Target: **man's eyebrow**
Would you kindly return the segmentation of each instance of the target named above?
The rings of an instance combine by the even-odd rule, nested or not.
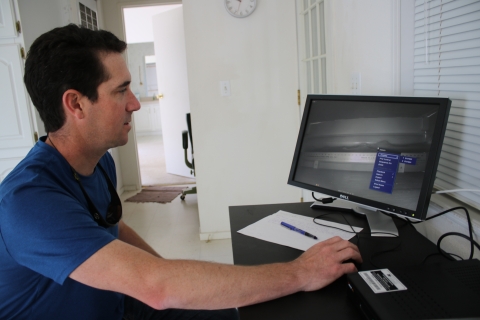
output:
[[[116,89],[119,89],[127,86],[132,82],[128,80],[124,82],[123,83],[116,87]]]

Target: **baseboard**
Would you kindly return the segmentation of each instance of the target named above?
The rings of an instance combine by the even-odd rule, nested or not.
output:
[[[124,191],[134,191],[141,190],[141,186],[140,188],[136,185],[124,185],[123,188]]]
[[[204,233],[200,233],[200,240],[204,241],[215,240],[225,239],[229,239],[231,238],[231,234],[228,230],[228,232],[216,232]]]
[[[123,186],[119,188],[116,189],[118,190],[116,190],[118,195],[122,195],[125,191],[124,187]]]

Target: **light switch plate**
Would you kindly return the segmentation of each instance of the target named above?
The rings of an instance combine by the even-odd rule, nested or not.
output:
[[[353,72],[351,75],[351,94],[353,94],[357,95],[361,94],[361,74],[358,72]]]
[[[230,82],[227,80],[223,81],[220,81],[220,90],[221,96],[229,96],[231,95],[230,88]]]

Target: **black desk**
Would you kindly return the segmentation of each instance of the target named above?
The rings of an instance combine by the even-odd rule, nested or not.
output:
[[[280,210],[312,217],[327,213],[333,213],[322,218],[323,219],[341,223],[346,223],[338,212],[333,211],[315,210],[310,208],[311,203],[291,203],[287,204],[236,206],[229,208],[234,264],[239,265],[256,265],[268,263],[291,261],[300,255],[303,251],[279,245],[243,235],[237,231],[263,218]],[[340,279],[323,289],[313,292],[301,292],[274,300],[250,306],[239,308],[241,320],[258,319],[342,319],[362,319],[356,308],[347,296],[347,287],[345,277]],[[350,240],[359,246],[364,261],[359,270],[366,270],[380,268],[390,268],[396,266],[407,266],[421,264],[427,255],[438,252],[436,246],[403,220],[396,218],[394,220],[399,231],[399,238],[379,237],[370,237],[370,232],[366,219],[350,213],[341,213],[352,225],[364,228],[359,241],[356,236]],[[427,263],[447,260],[439,255],[428,258]]]

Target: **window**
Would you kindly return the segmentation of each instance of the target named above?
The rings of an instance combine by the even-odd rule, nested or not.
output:
[[[147,97],[153,97],[157,95],[158,91],[157,80],[156,61],[156,58],[155,54],[150,56],[145,56],[145,69],[146,77],[147,93]]]
[[[98,30],[98,26],[97,13],[93,10],[81,3],[79,3],[80,24],[84,27],[85,27],[92,30]]]
[[[414,78],[414,95],[429,96],[440,96],[449,97],[452,101],[452,106],[437,174],[435,185],[439,190],[462,189],[480,189],[480,0],[415,0]],[[451,194],[456,198],[475,207],[480,208],[480,193],[472,192],[462,192]]]
[[[326,72],[326,65],[327,59],[325,33],[325,20],[324,16],[325,6],[324,0],[297,0],[297,8],[299,16],[299,49],[301,61],[301,73],[300,77],[304,78],[306,85],[306,93],[327,93]]]

